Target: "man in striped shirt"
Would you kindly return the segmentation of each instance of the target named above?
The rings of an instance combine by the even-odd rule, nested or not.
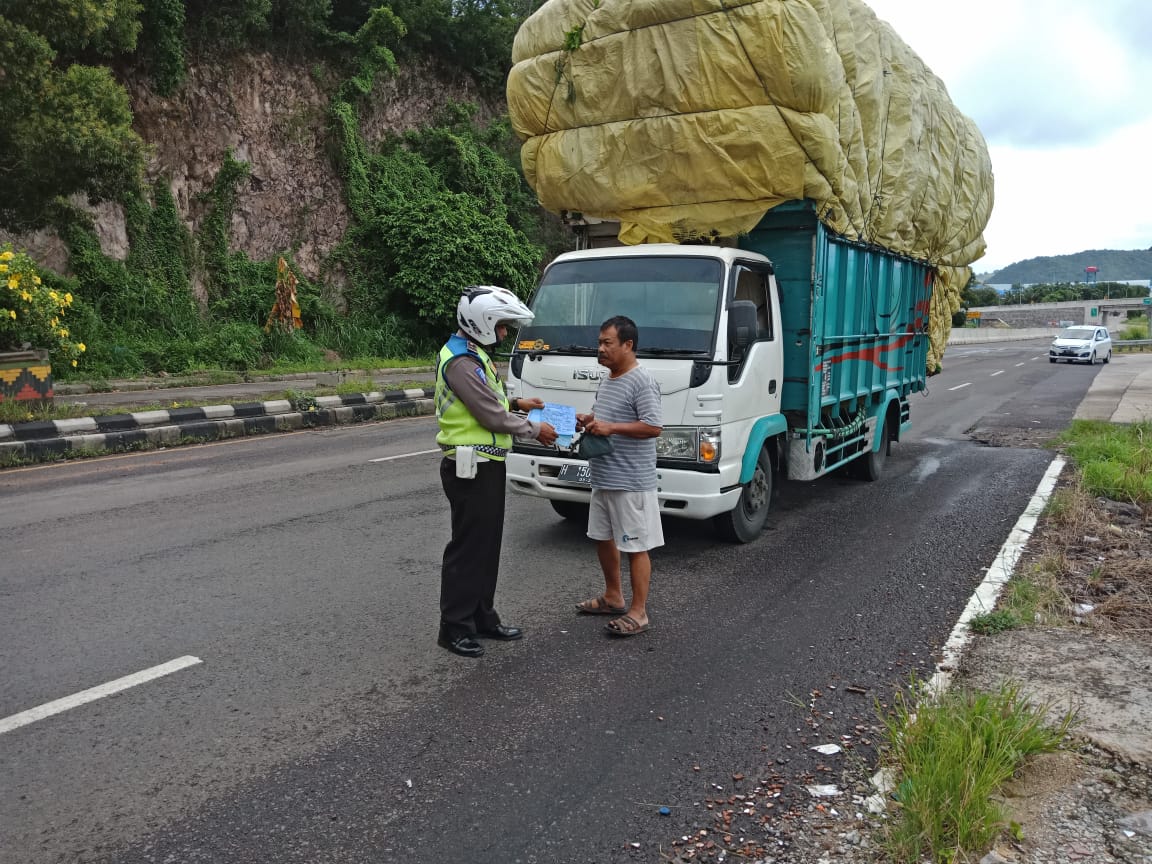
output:
[[[662,430],[662,413],[659,386],[651,374],[637,363],[636,352],[638,334],[635,322],[624,316],[616,316],[603,323],[599,334],[598,361],[610,371],[600,384],[591,413],[577,417],[584,434],[609,436],[613,451],[589,459],[592,490],[587,536],[597,541],[597,551],[605,582],[604,594],[576,605],[580,613],[617,615],[604,628],[612,636],[626,637],[645,632],[650,627],[646,606],[651,574],[649,550],[664,545],[657,495],[656,440]],[[626,607],[622,591],[621,552],[628,555],[632,593],[631,601]]]

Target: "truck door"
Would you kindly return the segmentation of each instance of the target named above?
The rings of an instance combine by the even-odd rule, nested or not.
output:
[[[729,356],[728,378],[732,391],[734,408],[739,405],[732,418],[754,418],[779,412],[782,380],[781,356],[779,328],[772,300],[770,271],[764,265],[750,262],[736,262],[733,266],[729,299],[753,302],[757,308],[757,326],[756,339],[741,355]]]

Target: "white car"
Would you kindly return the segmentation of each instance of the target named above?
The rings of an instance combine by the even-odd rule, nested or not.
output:
[[[1055,338],[1049,349],[1049,362],[1054,363],[1060,360],[1093,364],[1098,360],[1108,364],[1111,358],[1112,344],[1108,329],[1098,326],[1084,325],[1068,327]]]

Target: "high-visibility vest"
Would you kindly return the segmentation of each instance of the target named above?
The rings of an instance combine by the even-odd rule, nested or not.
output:
[[[493,432],[483,427],[450,388],[445,377],[447,363],[462,354],[469,354],[479,360],[487,383],[507,412],[509,402],[490,358],[479,345],[454,333],[440,351],[435,384],[435,405],[439,428],[436,440],[446,455],[453,456],[457,446],[470,445],[482,456],[494,461],[503,461],[512,444],[512,434]]]

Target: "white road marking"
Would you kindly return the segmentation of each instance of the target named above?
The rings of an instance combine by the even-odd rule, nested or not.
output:
[[[991,373],[990,377],[995,377],[1001,374],[1003,374],[1004,370],[999,370],[999,371],[992,373]]]
[[[962,389],[971,385],[971,381],[948,389],[951,391]]]
[[[386,457],[384,457],[368,460],[372,463],[384,462],[402,459],[417,456],[441,452],[439,448],[427,450],[418,451]]]
[[[1022,362],[1014,365],[1016,365],[1016,367],[1021,367],[1025,365],[1026,364]],[[1033,359],[1035,359],[1034,357]]]
[[[941,652],[941,659],[927,687],[930,692],[940,694],[946,690],[972,633],[969,623],[975,616],[993,611],[1001,592],[1012,576],[1014,569],[1030,538],[1065,465],[1065,460],[1058,456],[1050,465],[1041,480],[1036,491],[981,582],[977,587],[959,618]]]
[[[199,658],[192,656],[183,656],[167,663],[144,670],[10,716],[0,720],[0,734],[5,733],[40,720],[161,677],[202,662]]]

